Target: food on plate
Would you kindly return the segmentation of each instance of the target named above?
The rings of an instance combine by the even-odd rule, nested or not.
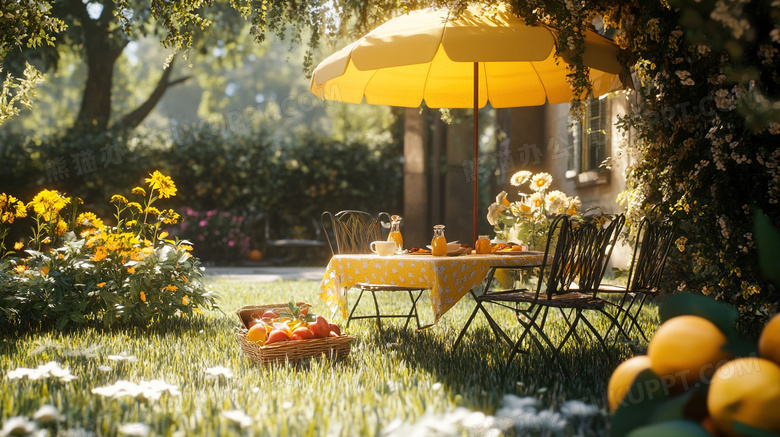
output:
[[[420,248],[414,247],[410,249],[409,253],[414,254],[431,254],[431,251],[427,249],[424,248]]]

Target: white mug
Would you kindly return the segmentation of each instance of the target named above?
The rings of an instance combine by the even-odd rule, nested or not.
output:
[[[397,246],[395,241],[374,241],[370,243],[370,247],[371,251],[380,256],[388,256],[393,254],[397,250]]]

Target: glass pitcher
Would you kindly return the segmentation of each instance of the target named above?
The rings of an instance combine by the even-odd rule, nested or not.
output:
[[[402,220],[402,216],[394,215],[391,218],[391,228],[390,232],[388,236],[388,241],[395,241],[397,247],[397,251],[399,252],[403,251],[403,239],[402,235],[400,231],[400,224]]]
[[[447,256],[447,243],[444,234],[445,225],[436,225],[433,227],[434,231],[434,236],[431,244],[432,252],[431,252],[433,256]]]

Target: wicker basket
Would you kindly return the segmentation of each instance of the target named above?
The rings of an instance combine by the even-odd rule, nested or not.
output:
[[[296,362],[308,358],[319,357],[323,354],[334,359],[344,359],[349,353],[352,336],[344,335],[337,337],[332,337],[303,340],[280,342],[264,346],[246,340],[247,331],[246,326],[253,312],[260,311],[289,309],[288,304],[273,304],[269,305],[251,305],[243,307],[236,312],[245,328],[237,328],[235,335],[243,353],[256,363],[265,364],[277,362]],[[303,302],[298,302],[297,306],[302,309],[311,307]]]

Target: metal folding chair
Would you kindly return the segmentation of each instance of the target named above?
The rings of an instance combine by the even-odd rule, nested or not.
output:
[[[611,247],[624,222],[624,216],[601,215],[578,222],[566,215],[559,215],[551,222],[543,263],[538,269],[538,278],[535,291],[531,291],[527,288],[514,288],[507,290],[491,291],[494,274],[500,267],[491,268],[483,284],[483,294],[471,290],[476,306],[452,347],[458,345],[477,313],[483,313],[499,341],[506,341],[512,348],[506,366],[508,367],[515,355],[521,352],[524,340],[528,338],[542,350],[547,346],[559,360],[560,351],[571,337],[584,344],[577,332],[578,325],[582,321],[606,351],[607,346],[598,330],[585,315],[587,310],[597,311],[616,323],[615,319],[605,308],[607,302],[598,298],[595,294],[572,291],[572,286],[578,282],[588,289],[597,287],[611,251]],[[495,304],[489,308],[507,308],[513,311],[521,328],[519,337],[514,341],[491,315],[486,303]],[[557,346],[545,332],[549,308],[559,308],[568,329]]]
[[[635,326],[646,342],[648,340],[638,321],[639,314],[648,298],[654,298],[660,291],[660,283],[668,255],[678,229],[679,223],[664,219],[652,221],[646,217],[641,220],[638,228],[626,286],[604,284],[599,286],[597,293],[614,294],[618,293],[622,294],[620,305],[621,311],[616,318],[620,327],[628,334]]]
[[[381,319],[388,318],[406,318],[404,329],[406,329],[411,319],[415,320],[418,330],[422,329],[417,309],[417,304],[423,293],[423,289],[385,284],[358,283],[354,286],[361,291],[352,307],[347,320],[346,328],[352,320],[367,319],[376,319],[378,328],[382,329]],[[364,211],[350,210],[344,210],[333,214],[326,210],[321,217],[322,225],[333,255],[342,254],[371,254],[370,245],[372,241],[382,240],[382,221],[390,222],[390,215],[381,211],[376,217]],[[381,314],[376,294],[378,292],[406,292],[410,298],[411,304],[410,312],[404,314]],[[365,292],[370,292],[373,298],[375,315],[355,315],[356,310]]]

